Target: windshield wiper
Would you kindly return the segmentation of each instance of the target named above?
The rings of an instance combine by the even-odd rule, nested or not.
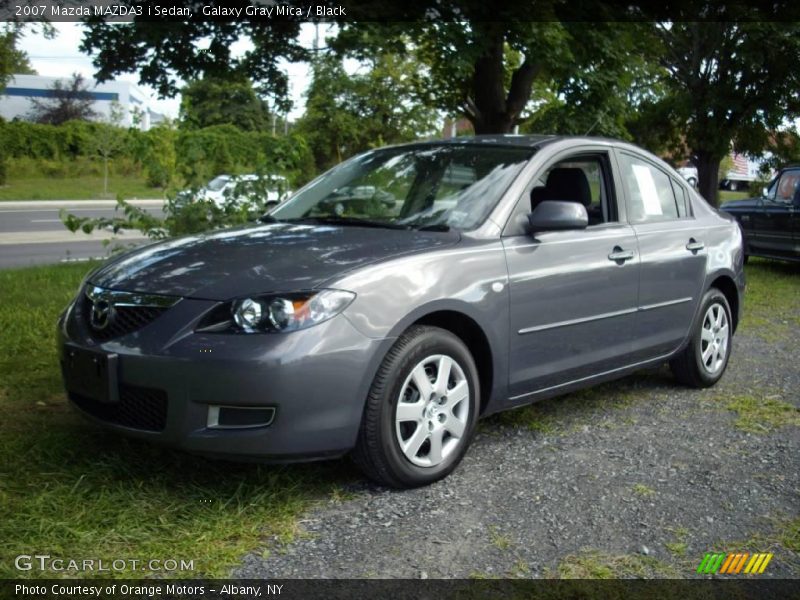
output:
[[[332,216],[314,216],[291,219],[288,221],[295,222],[310,222],[324,224],[381,228],[407,230],[412,228],[409,226],[391,222],[370,220],[351,217],[344,217]]]

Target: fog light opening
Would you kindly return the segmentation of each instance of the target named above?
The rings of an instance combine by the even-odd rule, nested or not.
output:
[[[207,428],[212,429],[243,429],[267,427],[271,425],[275,417],[275,407],[250,407],[215,405],[211,405],[208,409]]]

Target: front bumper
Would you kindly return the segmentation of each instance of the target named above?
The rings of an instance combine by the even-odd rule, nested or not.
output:
[[[313,328],[284,334],[226,334],[194,333],[194,325],[217,303],[185,298],[160,317],[139,330],[107,342],[96,342],[91,336],[79,303],[72,305],[59,322],[58,340],[63,368],[68,347],[116,354],[115,371],[119,393],[112,396],[126,404],[109,405],[69,393],[71,402],[89,418],[119,433],[206,455],[284,461],[340,456],[355,446],[367,392],[389,340],[374,340],[361,335],[342,314]],[[217,407],[274,408],[274,417],[269,425],[231,429],[216,429],[210,416]],[[161,423],[156,407],[163,401],[167,405]],[[120,408],[127,418],[119,419]]]

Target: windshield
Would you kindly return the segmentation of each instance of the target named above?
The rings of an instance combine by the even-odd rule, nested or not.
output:
[[[390,227],[473,229],[482,223],[501,196],[536,150],[532,148],[442,145],[395,148],[370,152],[356,157],[327,172],[270,214],[276,220],[297,220],[308,219],[363,222]]]
[[[216,192],[222,190],[223,188],[228,182],[230,180],[230,176],[226,175],[220,175],[211,180],[206,187],[210,191]]]

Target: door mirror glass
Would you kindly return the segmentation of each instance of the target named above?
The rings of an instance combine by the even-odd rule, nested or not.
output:
[[[582,204],[571,201],[548,200],[542,202],[528,215],[529,233],[548,231],[577,230],[585,229],[588,225],[588,214],[586,208]]]
[[[762,198],[767,198],[768,194],[768,189],[767,187],[763,187],[761,193]]]

